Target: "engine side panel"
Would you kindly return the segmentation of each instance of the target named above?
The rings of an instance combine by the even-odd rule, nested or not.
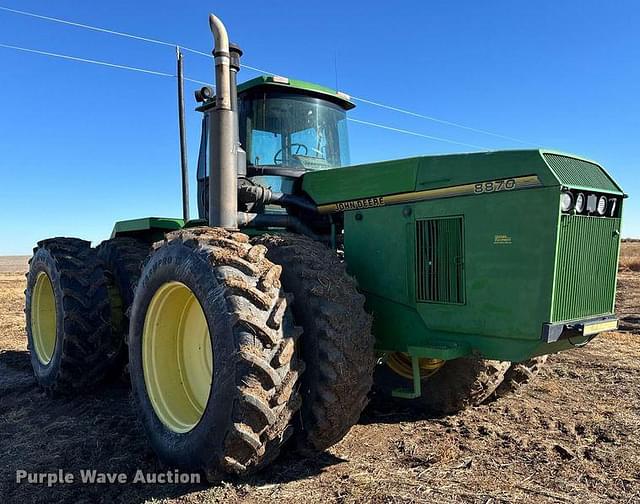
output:
[[[519,352],[530,352],[539,345],[543,322],[550,321],[558,218],[558,188],[535,188],[517,191],[482,194],[345,212],[345,256],[351,272],[355,275],[366,294],[374,314],[374,324],[379,351],[405,351],[412,346],[428,346],[443,340],[458,342],[475,352],[491,357],[508,354],[515,358]],[[425,222],[437,222],[443,219],[461,224],[461,243],[441,250],[432,251],[431,258],[421,258],[429,237],[419,237]],[[436,268],[451,285],[438,285],[438,280],[423,277],[433,273]],[[429,291],[429,283],[436,283],[431,300],[420,300],[419,290]],[[451,233],[451,226],[439,226],[441,233]],[[443,263],[437,266],[425,264],[430,261]],[[453,250],[457,257],[446,257]]]

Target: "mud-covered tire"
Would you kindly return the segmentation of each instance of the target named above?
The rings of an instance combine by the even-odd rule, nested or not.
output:
[[[536,378],[540,371],[547,361],[549,355],[541,355],[522,362],[513,362],[506,373],[503,381],[496,391],[496,397],[503,397],[510,394],[527,385]]]
[[[128,349],[127,345],[131,305],[133,301],[135,288],[141,272],[143,262],[150,253],[150,245],[140,240],[129,237],[116,237],[102,242],[96,248],[97,254],[103,266],[109,289],[112,319],[112,332],[118,346],[118,350],[110,361],[111,372],[117,374],[123,370],[128,360]]]
[[[301,331],[295,326],[279,278],[282,269],[265,258],[266,248],[260,245],[252,246],[246,235],[228,232],[219,228],[194,228],[169,233],[163,242],[157,243],[143,268],[133,302],[129,344],[130,372],[132,387],[142,423],[152,446],[162,461],[170,465],[190,470],[203,470],[211,482],[228,475],[245,475],[261,468],[277,457],[281,447],[292,434],[291,419],[301,403],[298,387],[298,376],[304,369],[294,350]],[[154,294],[168,282],[179,282],[190,289],[200,304],[205,318],[212,349],[212,384],[201,417],[188,432],[178,432],[161,421],[153,406],[146,387],[142,351],[145,317]]]
[[[53,238],[39,242],[30,261],[27,275],[26,302],[25,308],[27,336],[32,365],[37,382],[50,394],[69,394],[91,387],[103,379],[108,369],[107,362],[116,352],[117,347],[111,331],[110,309],[107,288],[102,268],[95,252],[87,241],[71,238]],[[38,309],[38,302],[34,300],[34,289],[40,277],[49,279],[55,310],[51,310],[51,327],[55,326],[55,341],[50,358],[46,364],[37,351],[33,335],[39,330],[32,327],[39,317],[33,315]]]
[[[322,244],[300,235],[283,234],[279,235],[265,235],[255,238],[253,242],[268,247],[267,258],[283,267],[282,282],[285,289],[294,294],[293,311],[296,323],[302,326],[301,355],[307,367],[302,379],[303,404],[298,419],[294,422],[298,449],[303,452],[321,451],[340,441],[357,421],[367,403],[375,366],[374,339],[371,332],[372,319],[364,309],[364,296],[358,292],[356,281],[347,274],[344,264],[334,251]]]
[[[412,400],[398,399],[398,401],[406,401],[412,405],[432,414],[439,415],[447,415],[456,413],[470,406],[478,406],[490,398],[501,384],[510,365],[508,361],[487,360],[474,358],[460,358],[445,362],[439,370],[421,382],[421,397]],[[379,399],[386,400],[390,398],[393,390],[399,388],[412,388],[412,382],[396,374],[386,364],[381,363],[376,370],[376,392]]]

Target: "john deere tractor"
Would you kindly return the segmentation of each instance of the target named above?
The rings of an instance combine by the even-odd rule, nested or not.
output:
[[[358,419],[372,393],[381,401],[404,400],[442,415],[505,393],[533,378],[547,354],[583,346],[599,333],[617,328],[614,308],[623,190],[597,162],[543,149],[427,156],[350,166],[346,113],[355,106],[347,95],[318,85],[275,76],[260,77],[236,86],[241,51],[230,43],[224,26],[213,14],[209,19],[215,42],[215,92],[205,87],[195,94],[203,120],[197,172],[198,219],[146,217],[116,223],[111,237],[95,248],[80,239],[54,238],[39,242],[30,263],[26,303],[27,332],[33,370],[42,388],[55,395],[89,389],[115,370],[128,369],[136,407],[151,444],[162,461],[178,467],[205,471],[211,479],[258,470],[274,459],[286,444],[306,454],[324,450],[341,439]]]

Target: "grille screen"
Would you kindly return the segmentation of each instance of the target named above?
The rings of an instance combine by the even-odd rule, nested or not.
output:
[[[558,250],[552,319],[553,322],[574,320],[580,318],[613,313],[619,242],[620,219],[600,218],[570,215],[563,215],[561,219]]]
[[[434,302],[464,304],[463,247],[463,218],[459,217],[445,218],[416,221],[416,296],[418,302]]]
[[[601,167],[594,163],[566,156],[554,154],[544,154],[545,160],[564,185],[577,187],[585,187],[605,191],[619,191],[619,189],[606,174]]]

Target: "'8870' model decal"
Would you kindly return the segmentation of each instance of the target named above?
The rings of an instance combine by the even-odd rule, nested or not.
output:
[[[474,183],[399,194],[385,195],[326,204],[318,207],[318,211],[323,214],[371,208],[413,202],[470,195],[476,195],[536,187],[543,185],[537,176],[533,175],[487,181]]]
[[[517,178],[508,178],[508,179],[489,181],[475,184],[474,189],[474,193],[477,194],[505,191],[516,189],[517,185]]]

